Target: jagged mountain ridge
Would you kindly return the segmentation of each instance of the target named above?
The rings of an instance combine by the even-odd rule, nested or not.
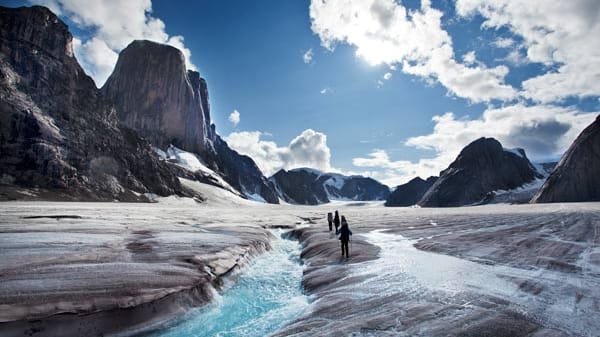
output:
[[[530,202],[537,203],[560,202],[600,201],[600,115],[598,115],[593,123],[584,129],[571,145],[540,189]]]
[[[445,170],[440,173],[440,177],[429,189],[417,205],[424,207],[451,207],[486,203],[492,201],[495,195],[493,191],[504,190],[512,190],[544,177],[536,169],[527,158],[524,149],[507,150],[495,139],[482,137],[467,145],[460,153],[455,161]]]
[[[136,40],[120,52],[115,69],[101,90],[103,96],[108,103],[115,107],[120,122],[139,132],[155,146],[164,150],[171,144],[183,150],[197,154],[210,169],[222,175],[223,179],[246,197],[271,203],[278,203],[278,199],[272,186],[251,158],[240,154],[230,148],[227,144],[215,131],[215,126],[211,122],[207,83],[200,76],[198,72],[186,70],[184,56],[178,49],[164,44],[143,40]]]
[[[327,203],[333,200],[347,200],[362,201],[385,200],[390,192],[388,187],[371,178],[359,176],[346,176],[335,173],[324,173],[315,169],[303,168],[298,168],[287,171],[282,169],[268,179],[274,184],[276,192],[281,199],[289,203],[295,204],[312,205]]]
[[[92,79],[86,75],[73,55],[71,35],[66,24],[45,7],[36,6],[16,8],[0,7],[0,166],[2,174],[0,178],[0,199],[29,198],[80,200],[145,200],[143,193],[150,193],[164,196],[173,194],[188,195],[170,169],[154,155],[152,148],[133,131],[118,124],[113,110],[105,105]]]

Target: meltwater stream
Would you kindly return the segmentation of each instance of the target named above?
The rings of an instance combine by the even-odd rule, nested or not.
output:
[[[301,281],[303,268],[300,260],[301,245],[296,241],[281,239],[276,239],[272,244],[272,250],[256,258],[254,262],[249,265],[232,286],[219,295],[213,303],[188,315],[185,320],[168,329],[152,334],[153,337],[214,336],[224,337],[229,336],[251,337],[256,336],[267,336],[300,315],[309,305],[308,297],[302,292]],[[282,231],[273,231],[276,236],[281,237]]]

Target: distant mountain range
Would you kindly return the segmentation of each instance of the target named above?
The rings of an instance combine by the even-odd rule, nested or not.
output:
[[[269,179],[275,187],[277,195],[286,202],[296,204],[313,205],[327,203],[332,200],[348,200],[359,201],[384,200],[390,195],[390,190],[388,186],[382,184],[371,178],[367,178],[362,176],[349,176],[333,173],[324,173],[317,170],[306,168],[300,168],[287,171],[281,169]]]

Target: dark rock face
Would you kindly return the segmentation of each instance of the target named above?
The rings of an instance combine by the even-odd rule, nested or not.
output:
[[[316,171],[302,170],[294,170],[286,171],[282,169],[272,176],[270,179],[276,186],[276,190],[282,199],[290,203],[308,205],[315,205],[330,202],[323,187],[323,181]]]
[[[441,172],[440,177],[425,194],[418,204],[423,207],[452,207],[484,203],[493,198],[493,190],[512,190],[543,176],[536,170],[526,157],[524,150],[505,150],[499,142],[492,138],[480,138],[465,147],[454,162],[445,170]]]
[[[173,47],[149,41],[134,41],[120,53],[115,69],[101,90],[105,100],[115,107],[120,122],[138,132],[155,146],[164,150],[171,144],[181,149],[199,155],[208,166],[223,177],[232,186],[249,198],[260,199],[270,203],[278,203],[278,199],[272,187],[251,158],[239,154],[228,146],[215,131],[214,127],[211,123],[207,83],[197,72],[186,70],[184,56],[179,50]]]
[[[295,204],[314,205],[330,202],[331,199],[364,201],[379,200],[383,200],[389,196],[389,188],[373,179],[360,176],[353,176],[349,177],[338,174],[326,173],[311,169],[295,169],[290,171],[280,170],[270,178],[273,183],[280,198],[287,202]]]
[[[430,187],[437,181],[438,177],[432,176],[424,180],[419,177],[417,177],[405,184],[397,186],[387,199],[385,205],[391,207],[411,206],[417,204]]]
[[[207,147],[208,132],[210,131],[210,116],[208,111],[204,111],[203,96],[201,81],[199,74],[193,71],[186,71],[184,55],[174,47],[149,41],[136,40],[121,51],[115,69],[101,90],[106,99],[115,105],[119,120],[125,125],[135,130],[143,137],[159,148],[165,148],[171,144],[191,152],[202,153]]]
[[[0,7],[0,172],[0,199],[24,197],[15,191],[25,188],[51,199],[92,200],[140,200],[139,193],[151,192],[160,195],[185,194],[176,176],[157,158],[149,145],[129,129],[118,125],[113,111],[105,106],[92,79],[86,75],[72,54],[72,37],[66,25],[45,7],[15,8]],[[25,196],[35,198],[36,194]]]
[[[536,203],[565,202],[600,201],[600,114],[594,122],[585,129],[581,133],[565,153],[552,173],[538,192],[530,202]]]
[[[384,200],[389,196],[390,192],[389,187],[369,177],[355,176],[351,176],[349,177],[336,174],[331,174],[331,177],[325,183],[325,187],[332,199],[350,200],[363,201]],[[339,188],[331,181],[335,180],[343,180],[344,182],[341,188]]]

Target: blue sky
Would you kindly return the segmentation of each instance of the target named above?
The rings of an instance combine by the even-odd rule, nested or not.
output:
[[[237,150],[253,157],[267,175],[280,168],[307,166],[328,170],[369,175],[390,185],[402,183],[417,175],[424,177],[436,174],[453,160],[463,146],[481,136],[497,137],[506,147],[524,147],[531,158],[540,161],[558,158],[581,130],[592,121],[600,109],[600,41],[592,36],[600,36],[600,7],[597,1],[579,1],[552,3],[544,0],[518,1],[452,0],[438,1],[347,0],[333,1],[185,1],[143,0],[119,1],[36,0],[31,2],[3,1],[4,5],[15,6],[37,3],[49,6],[68,23],[76,39],[76,55],[86,70],[101,85],[112,69],[118,52],[132,39],[145,38],[172,44],[186,51],[190,67],[195,67],[208,82],[213,121],[219,133]],[[234,110],[238,112],[239,120],[229,117]]]

